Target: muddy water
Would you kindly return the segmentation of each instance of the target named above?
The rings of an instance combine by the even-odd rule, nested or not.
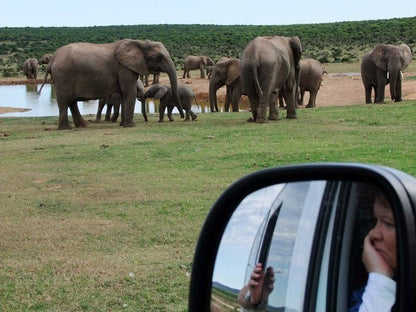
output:
[[[29,110],[25,112],[13,112],[1,115],[3,116],[24,117],[58,116],[59,114],[54,86],[49,84],[45,85],[40,95],[37,92],[36,85],[29,84],[25,85],[8,85],[0,86],[0,106],[5,107],[24,108]],[[79,101],[78,104],[79,109],[82,115],[96,114],[98,105],[98,100],[94,100],[90,101]],[[210,111],[209,107],[209,103],[204,103],[198,102],[199,106],[193,104],[192,109],[195,113],[206,113]],[[152,101],[148,100],[146,104],[146,109],[149,114],[158,113],[158,101]],[[141,113],[141,103],[136,100],[135,113]],[[173,113],[178,113],[175,107]],[[104,108],[103,115],[105,115],[106,108]],[[224,110],[222,106],[220,110]]]

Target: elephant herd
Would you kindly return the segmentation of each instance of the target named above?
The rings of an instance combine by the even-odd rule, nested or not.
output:
[[[68,108],[70,109],[76,127],[85,127],[87,124],[78,110],[77,101],[99,99],[96,121],[100,121],[102,108],[107,103],[106,121],[110,119],[111,107],[114,107],[114,114],[111,120],[116,122],[121,105],[121,126],[130,127],[135,125],[133,119],[135,102],[138,98],[142,103],[142,112],[147,122],[144,102],[146,98],[160,99],[159,121],[163,121],[165,108],[168,107],[168,119],[173,122],[172,111],[175,106],[184,120],[194,120],[198,117],[191,109],[193,101],[197,103],[194,92],[186,85],[179,85],[175,66],[166,48],[161,42],[125,39],[116,42],[104,44],[80,43],[72,43],[57,49],[53,55],[45,55],[41,60],[31,59],[24,62],[24,72],[28,79],[36,79],[38,64],[47,64],[46,74],[40,92],[50,73],[55,86],[59,112],[58,129],[69,129]],[[297,104],[302,105],[305,91],[310,93],[309,101],[306,107],[315,107],[316,96],[320,88],[325,69],[317,60],[302,58],[302,46],[299,37],[266,36],[256,38],[247,44],[242,53],[241,59],[223,57],[216,63],[207,56],[187,56],[184,61],[184,69],[183,78],[190,77],[190,70],[200,70],[201,78],[205,78],[205,69],[209,79],[209,94],[210,108],[212,112],[218,111],[216,92],[221,86],[226,86],[225,111],[229,111],[230,103],[233,112],[239,111],[238,105],[241,95],[246,95],[249,99],[252,116],[249,120],[260,123],[279,119],[277,102],[283,107],[283,99],[286,104],[287,118],[295,120]],[[409,47],[404,44],[397,46],[380,44],[364,56],[361,66],[361,73],[365,91],[366,103],[371,103],[371,93],[374,88],[376,103],[383,103],[385,86],[390,83],[391,98],[395,101],[401,101],[401,72],[408,66],[412,59],[412,53]],[[145,77],[154,74],[153,84],[145,93],[144,86],[139,77]],[[170,86],[159,85],[158,81],[161,71],[169,76]]]

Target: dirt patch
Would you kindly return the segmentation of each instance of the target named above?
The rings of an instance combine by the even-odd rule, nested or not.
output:
[[[347,73],[345,74],[326,74],[324,75],[321,87],[317,96],[316,103],[317,107],[336,106],[341,106],[361,104],[365,104],[365,98],[364,89],[360,73]],[[198,100],[205,101],[209,101],[208,93],[209,87],[209,80],[207,79],[191,77],[193,78],[179,78],[179,83],[186,84],[194,90]],[[404,100],[416,99],[416,80],[412,79],[406,79],[406,77],[414,77],[416,74],[415,72],[410,72],[408,73],[404,73],[404,80],[402,86]],[[223,87],[217,91],[217,97],[220,102],[225,102],[225,97],[226,89]],[[385,100],[390,102],[389,88],[387,85],[386,90]],[[248,105],[248,99],[244,95],[241,100],[244,105]],[[161,84],[170,84],[166,76],[165,79],[161,79]],[[306,92],[304,101],[306,105],[309,98],[309,94]]]
[[[334,106],[340,106],[360,104],[364,104],[364,90],[360,74],[356,73],[349,73],[347,74],[332,74],[324,75],[321,87],[316,100],[317,107]],[[209,102],[208,89],[209,91],[209,80],[205,78],[199,78],[196,76],[189,78],[182,78],[178,77],[179,84],[185,84],[192,88],[197,97],[198,101]],[[403,99],[406,100],[416,99],[416,79],[405,79],[408,77],[412,77],[416,76],[416,72],[404,73],[403,90]],[[0,85],[9,85],[34,83],[34,81],[29,81],[25,79],[11,78],[0,78]],[[19,111],[25,111],[25,109],[21,109],[9,107],[0,107],[0,114]],[[223,86],[217,92],[218,102],[224,102],[226,90]],[[169,84],[168,76],[160,78],[160,84]],[[241,105],[248,105],[248,99],[244,95],[241,99]],[[387,86],[385,100],[390,101],[389,90]],[[44,79],[38,79],[36,84],[40,85]],[[305,103],[307,103],[309,95],[305,93]]]

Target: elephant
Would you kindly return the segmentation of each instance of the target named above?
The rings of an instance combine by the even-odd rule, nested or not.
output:
[[[145,74],[147,75],[139,75],[139,79],[144,83],[144,87],[148,87],[149,83],[148,81],[150,74]],[[160,72],[156,72],[158,73],[153,73],[153,77],[152,84],[159,84]]]
[[[305,91],[308,91],[310,94],[309,100],[306,108],[311,108],[316,107],[316,97],[321,85],[322,80],[323,76],[326,72],[323,66],[318,60],[307,58],[300,60],[300,73],[299,92],[297,92],[298,96],[300,92],[300,98],[296,98],[299,105],[303,105],[303,102]]]
[[[167,114],[170,121],[175,121],[172,117],[172,111],[175,105],[174,104],[171,87],[158,84],[157,85],[153,85],[147,90],[145,94],[145,98],[149,98],[160,99],[159,110],[159,122],[163,122],[165,109],[167,106],[168,110]],[[179,85],[178,88],[179,96],[181,100],[182,106],[186,113],[185,121],[190,121],[190,116],[193,122],[198,116],[191,110],[193,100],[195,100],[196,105],[198,105],[196,97],[192,89],[185,85]]]
[[[379,44],[371,51],[364,55],[361,65],[361,74],[363,83],[365,90],[365,100],[367,104],[372,103],[371,96],[373,88],[375,94],[374,103],[384,103],[385,88],[386,84],[390,84],[390,91],[391,99],[399,103],[402,99],[402,83],[401,72],[409,65],[413,58],[411,49],[405,43],[397,46],[388,44]]]
[[[23,70],[25,75],[27,79],[37,79],[37,72],[39,63],[37,59],[33,58],[32,58],[25,60],[25,61],[23,65]]]
[[[219,88],[225,85],[226,87],[226,92],[225,111],[228,112],[229,110],[230,102],[232,103],[232,112],[238,112],[239,108],[238,106],[240,97],[243,93],[243,88],[241,79],[240,75],[241,67],[241,60],[234,58],[221,58],[213,67],[212,72],[209,84],[209,94],[210,106],[211,112],[218,111],[217,102],[217,98],[216,93]]]
[[[209,65],[206,67],[206,71],[207,77],[209,80],[211,77],[212,72],[213,68],[215,65],[213,66],[214,65]]]
[[[95,123],[99,123],[101,119],[101,114],[103,109],[106,104],[107,106],[105,121],[116,122],[118,118],[119,114],[121,101],[121,97],[120,93],[115,93],[102,99],[99,100]],[[145,107],[144,86],[141,80],[137,80],[136,85],[137,94],[136,96],[139,101],[141,101],[141,108],[144,119],[148,121]],[[111,111],[113,108],[113,115],[111,118]]]
[[[208,66],[212,66],[214,65],[214,61],[210,58],[206,56],[202,55],[198,56],[193,55],[189,55],[185,57],[184,64],[184,69],[183,78],[185,78],[185,76],[190,79],[190,70],[195,70],[200,69],[201,76],[199,77],[204,78],[205,78],[205,73],[204,69]]]
[[[133,120],[136,97],[136,84],[139,74],[146,74],[156,72],[166,72],[169,76],[173,97],[173,101],[178,109],[182,118],[184,118],[178,91],[176,69],[167,49],[161,42],[124,39],[113,43],[97,44],[81,42],[68,44],[56,50],[52,59],[47,68],[44,80],[44,84],[49,72],[54,82],[59,111],[58,129],[71,129],[68,118],[68,107],[70,108],[76,128],[88,126],[80,114],[77,104],[78,100],[101,99],[118,92],[121,97],[121,126],[130,127],[135,125]]]
[[[39,60],[39,65],[48,64],[52,58],[53,56],[53,54],[44,54]]]
[[[295,107],[296,107],[295,98],[300,79],[300,66],[299,64],[302,52],[301,40],[297,37],[266,36],[264,37],[257,37],[247,44],[242,53],[241,68],[241,75],[244,93],[248,96],[253,117],[248,120],[260,123],[266,122],[267,108],[269,108],[269,120],[278,120],[277,95],[280,89],[285,88],[284,97],[287,104],[287,119],[297,119]]]

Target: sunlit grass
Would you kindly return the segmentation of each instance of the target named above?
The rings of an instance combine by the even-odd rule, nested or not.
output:
[[[232,113],[200,114],[196,122],[185,123],[181,121],[158,123],[156,115],[151,115],[148,124],[136,115],[137,128],[123,128],[111,123],[91,124],[85,129],[57,131],[56,117],[38,118],[1,118],[0,129],[0,311],[186,311],[190,268],[199,231],[210,208],[216,199],[229,184],[246,174],[265,168],[297,163],[338,161],[374,163],[393,167],[415,175],[416,141],[416,101],[408,101],[399,104],[369,105],[300,109],[297,120],[285,120],[285,112],[281,111],[282,120],[262,125],[247,123],[248,112]]]

